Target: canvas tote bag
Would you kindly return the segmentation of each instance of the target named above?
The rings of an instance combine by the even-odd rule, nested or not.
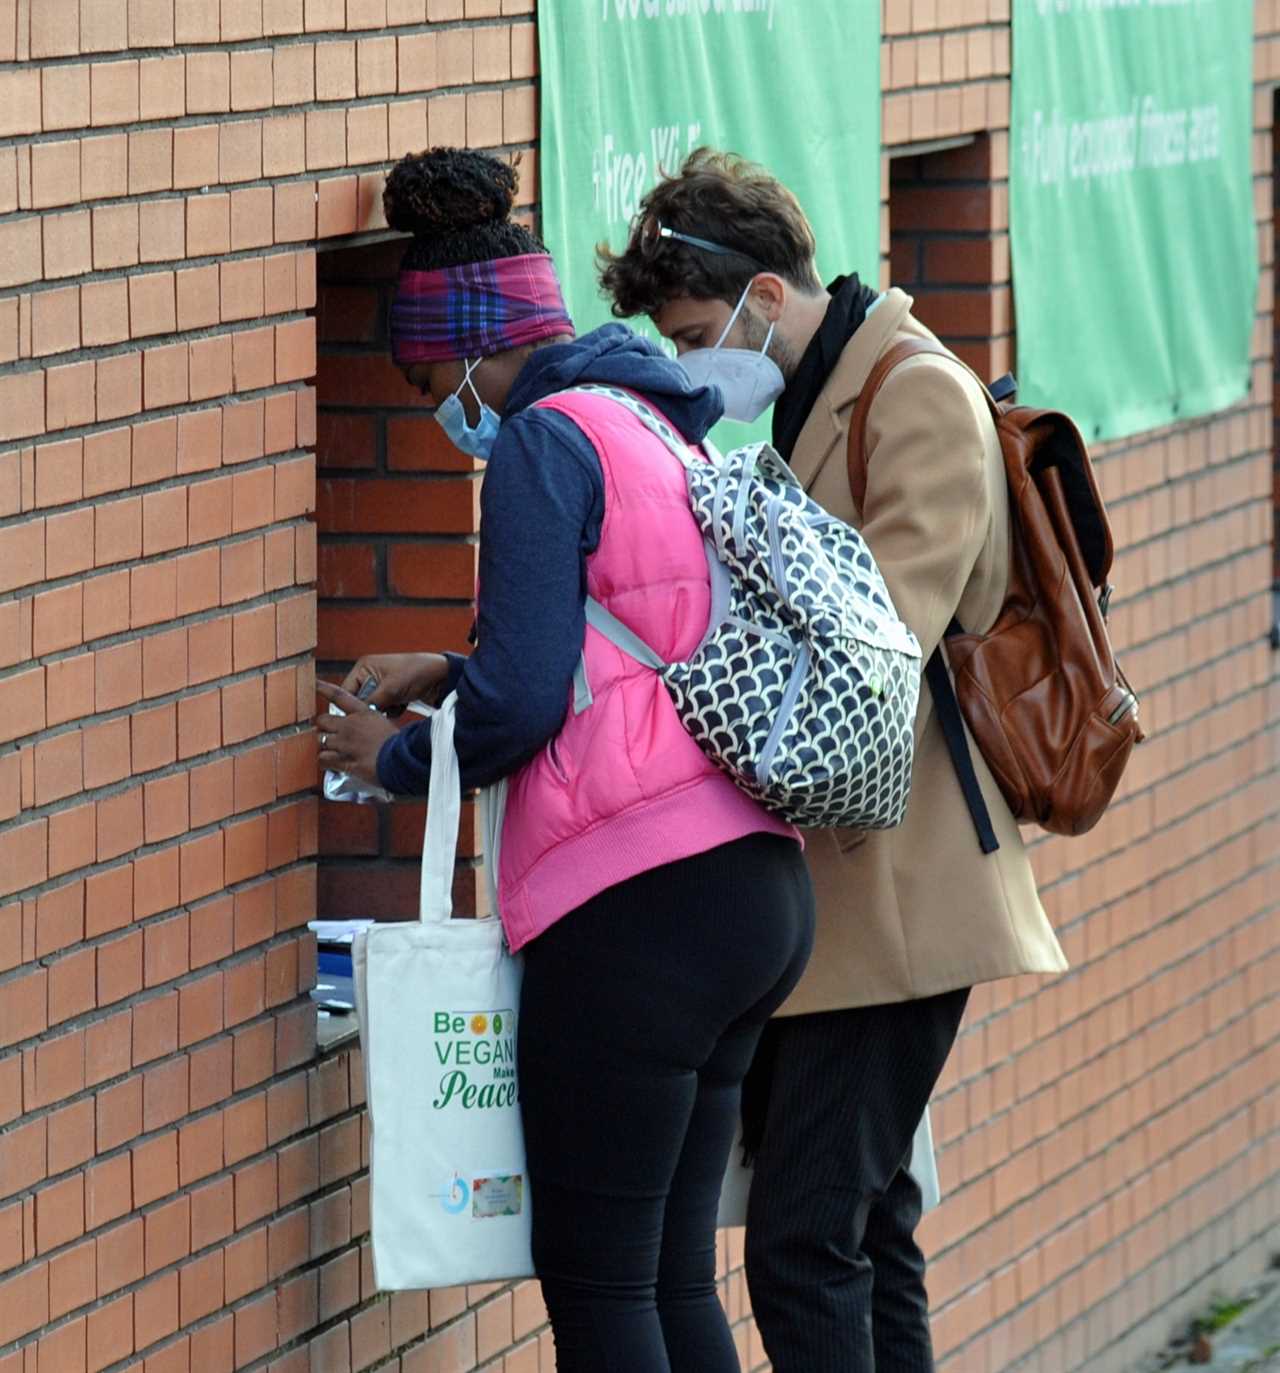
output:
[[[452,919],[451,894],[460,811],[459,769],[452,739],[456,696],[450,695],[432,716],[432,762],[418,921],[374,926],[353,942],[353,969],[371,1129],[371,1219],[375,1285],[382,1290],[422,1289],[531,1276],[530,1204],[516,1075],[516,1041],[521,965],[507,950],[497,915],[482,919]],[[491,890],[505,786],[501,783],[481,796]]]

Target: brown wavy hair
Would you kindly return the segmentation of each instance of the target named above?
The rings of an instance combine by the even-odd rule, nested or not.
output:
[[[685,296],[736,303],[751,279],[763,269],[774,273],[808,294],[822,289],[814,263],[816,247],[813,232],[795,196],[766,170],[735,154],[702,147],[689,154],[677,175],[665,177],[643,197],[631,227],[627,248],[617,255],[605,243],[597,246],[597,265],[601,287],[612,300],[612,314],[621,318],[655,314],[670,299]],[[663,239],[651,248],[642,245],[642,229],[653,218],[671,229],[702,237],[735,251],[730,255],[717,254],[676,240]]]

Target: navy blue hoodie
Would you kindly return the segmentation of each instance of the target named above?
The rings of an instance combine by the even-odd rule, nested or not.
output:
[[[716,388],[692,388],[683,370],[652,343],[620,324],[609,324],[575,341],[536,349],[518,375],[503,413],[501,429],[482,478],[477,646],[471,656],[452,658],[449,686],[458,690],[455,738],[464,789],[484,785],[518,769],[561,729],[585,632],[586,558],[597,548],[604,510],[603,473],[592,445],[572,421],[558,412],[529,409],[536,401],[587,381],[625,386],[651,399],[691,444],[700,442],[722,413],[721,397]],[[407,726],[383,745],[378,758],[378,775],[385,788],[404,795],[427,792],[430,766],[429,723]]]

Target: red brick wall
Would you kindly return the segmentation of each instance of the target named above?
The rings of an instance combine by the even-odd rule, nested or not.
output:
[[[1276,421],[1273,408],[1273,584],[1276,597],[1280,598],[1280,426]],[[1272,100],[1272,122],[1270,130],[1270,144],[1272,157],[1271,174],[1273,188],[1280,179],[1280,157],[1275,146],[1276,125],[1280,123],[1280,109],[1273,93]],[[1272,205],[1271,237],[1273,242],[1277,222],[1280,218],[1280,207],[1276,207],[1274,195]],[[1280,600],[1276,600],[1274,633],[1280,638]],[[1276,332],[1273,328],[1273,365],[1280,354],[1280,350],[1274,347]],[[1264,122],[1263,138],[1265,147],[1265,110],[1259,110],[1259,120]],[[1265,101],[1265,89],[1262,96]]]
[[[366,1156],[358,1053],[315,1053],[314,946],[304,924],[317,913],[312,680],[315,648],[316,248],[343,236],[380,234],[380,175],[388,159],[430,140],[521,147],[534,136],[532,5],[518,0],[149,0],[0,0],[0,971],[0,1371],[34,1373],[272,1370],[546,1368],[536,1285],[376,1297],[368,1264]]]
[[[1149,742],[1136,754],[1117,806],[1089,837],[1036,842],[1034,860],[1044,899],[1073,967],[1065,978],[994,983],[975,992],[959,1042],[935,1098],[934,1119],[945,1202],[924,1224],[939,1366],[957,1373],[1080,1369],[1118,1373],[1161,1345],[1181,1320],[1264,1266],[1280,1204],[1277,1080],[1280,1021],[1274,990],[1280,932],[1275,883],[1279,802],[1276,658],[1269,650],[1272,298],[1271,81],[1280,71],[1276,39],[1258,40],[1255,165],[1262,274],[1252,395],[1232,411],[1095,450],[1117,537],[1113,635],[1142,697]],[[1015,366],[1007,225],[1008,69],[1007,4],[889,0],[884,9],[885,141],[891,147],[986,131],[973,145],[891,161],[886,202],[888,271],[917,295],[919,314],[987,376]],[[1280,29],[1274,5],[1256,7],[1260,36]]]
[[[384,360],[386,288],[397,257],[378,215],[381,168],[407,148],[454,141],[524,152],[529,206],[536,194],[533,0],[0,0],[0,591],[0,1373],[76,1370],[550,1370],[554,1364],[535,1283],[379,1298],[371,1286],[359,1053],[313,1049],[311,915],[405,914],[421,808],[317,810],[309,735],[313,647],[330,675],[360,650],[458,643],[466,631],[473,479]],[[955,1373],[1128,1368],[1198,1302],[1261,1267],[1279,1206],[1276,835],[1279,691],[1265,639],[1271,569],[1271,83],[1280,73],[1280,5],[1257,4],[1257,208],[1263,265],[1253,395],[1229,413],[1106,448],[1098,461],[1118,534],[1116,633],[1151,727],[1116,810],[1093,836],[1036,846],[1037,874],[1074,969],[1056,983],[1000,983],[977,992],[934,1110],[946,1202],[925,1224],[940,1362]],[[883,272],[914,287],[922,314],[989,374],[1013,353],[1007,229],[1008,0],[884,0],[885,145],[978,135],[973,146],[884,163]],[[765,1366],[741,1279],[741,1233],[721,1236],[722,1290],[746,1368]],[[458,902],[476,899],[465,862]]]

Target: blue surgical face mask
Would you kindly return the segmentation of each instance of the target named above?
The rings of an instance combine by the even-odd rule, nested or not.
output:
[[[465,454],[483,460],[488,459],[497,437],[501,421],[497,413],[482,401],[470,378],[481,359],[467,363],[463,379],[456,391],[444,399],[435,409],[435,418],[455,447]],[[474,427],[468,424],[460,393],[464,385],[469,387],[480,409],[480,419]]]
[[[784,375],[767,353],[775,327],[772,322],[760,351],[723,347],[724,341],[744,307],[750,290],[749,282],[714,348],[690,350],[679,357],[678,362],[695,386],[717,385],[722,392],[725,418],[751,423],[781,395],[785,387]]]

